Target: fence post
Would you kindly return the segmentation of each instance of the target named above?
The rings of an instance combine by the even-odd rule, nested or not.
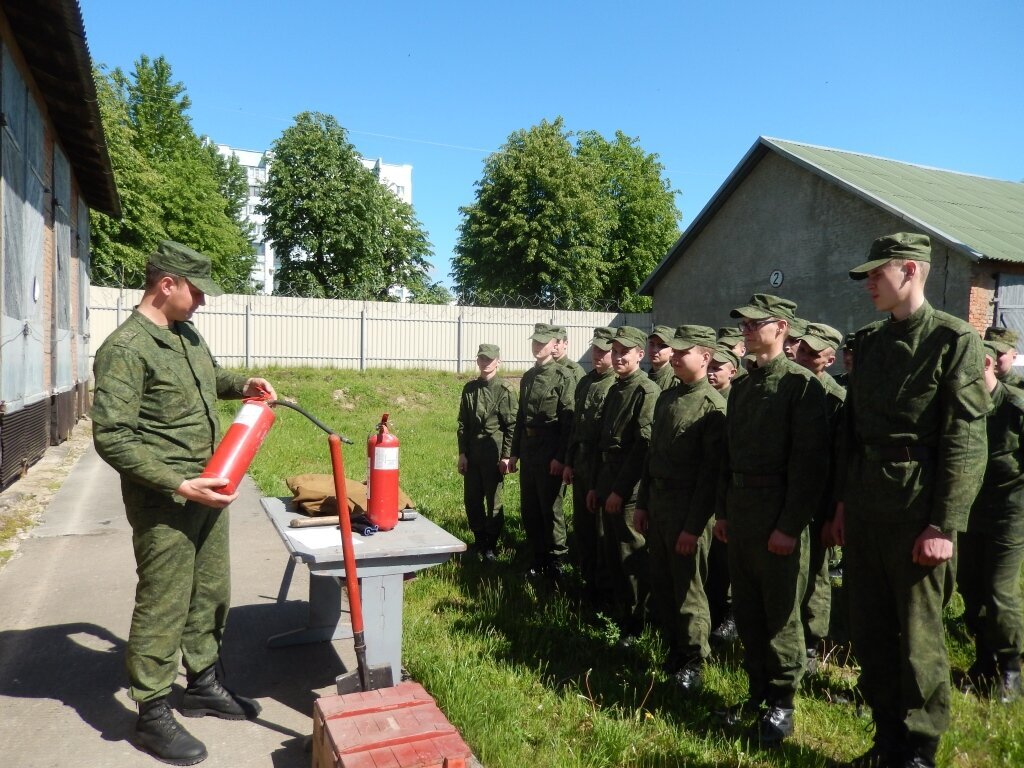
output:
[[[247,300],[245,306],[245,320],[244,341],[245,345],[244,350],[245,368],[251,368],[251,349],[253,333],[253,329],[252,325],[253,321],[250,301]]]
[[[463,358],[463,311],[460,306],[459,314],[457,320],[456,358],[456,373],[462,373],[461,365]]]
[[[359,352],[360,356],[359,363],[359,371],[366,371],[367,325],[367,320],[365,307],[360,310],[360,345]]]
[[[119,290],[117,297],[116,308],[116,323],[115,327],[119,327],[122,322],[123,298],[123,291]]]

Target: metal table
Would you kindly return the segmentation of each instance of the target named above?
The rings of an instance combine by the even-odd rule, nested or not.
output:
[[[454,554],[466,550],[466,544],[421,515],[413,520],[399,522],[395,529],[366,537],[354,534],[353,543],[360,584],[368,665],[390,664],[395,681],[401,679],[401,661],[403,586],[405,575],[445,562]],[[335,526],[290,528],[289,520],[307,516],[293,512],[288,498],[263,497],[260,502],[288,551],[289,559],[277,600],[285,600],[296,562],[309,567],[309,615],[306,626],[270,637],[267,646],[278,647],[353,637],[350,621],[342,619],[343,579],[345,574],[339,528]]]

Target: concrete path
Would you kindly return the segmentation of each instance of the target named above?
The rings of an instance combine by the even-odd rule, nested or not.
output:
[[[121,500],[118,476],[90,448],[73,468],[37,526],[0,573],[0,766],[7,768],[45,768],[70,765],[86,768],[149,768],[161,764],[129,742],[136,716],[135,704],[127,697],[123,653],[130,623],[136,581],[130,534]],[[257,489],[247,478],[231,511],[233,603],[222,656],[228,686],[261,702],[264,711],[256,722],[179,718],[211,753],[203,768],[308,768],[312,756],[306,751],[314,698],[334,692],[334,677],[355,665],[350,640],[270,650],[264,645],[267,637],[304,624],[309,572],[297,566],[286,602],[276,602],[287,558],[282,544],[261,509]],[[175,701],[185,680],[182,673],[171,699]]]

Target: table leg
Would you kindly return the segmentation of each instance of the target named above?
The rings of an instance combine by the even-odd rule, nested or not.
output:
[[[404,575],[400,573],[382,576],[366,577],[361,578],[361,589],[367,664],[371,666],[382,664],[391,665],[393,679],[396,684],[401,680],[401,660]]]
[[[306,627],[274,635],[267,640],[268,647],[282,647],[299,644],[351,638],[353,636],[350,622],[341,620],[342,583],[338,577],[311,574],[309,581],[309,615]]]

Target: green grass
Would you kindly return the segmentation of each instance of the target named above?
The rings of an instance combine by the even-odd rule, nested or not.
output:
[[[581,606],[572,588],[564,594],[535,589],[521,577],[525,562],[512,545],[502,552],[500,563],[486,567],[470,556],[424,572],[406,585],[404,637],[405,664],[413,677],[427,688],[487,768],[531,766],[641,767],[698,766],[820,766],[861,753],[870,744],[870,721],[852,704],[832,703],[837,693],[852,691],[857,671],[837,655],[799,699],[796,736],[780,751],[764,751],[745,743],[740,733],[722,729],[714,711],[742,700],[746,683],[735,649],[713,661],[706,678],[706,691],[698,701],[685,701],[658,669],[664,650],[649,632],[631,649],[616,647],[617,631],[609,621]],[[271,369],[263,371],[279,391],[356,441],[344,451],[347,476],[365,479],[365,440],[383,412],[388,412],[401,444],[401,483],[423,513],[458,537],[471,541],[462,504],[454,435],[458,396],[465,378],[436,372],[377,370],[364,373],[310,369]],[[954,692],[954,723],[940,750],[940,764],[960,766],[1024,766],[1024,702],[1007,707]],[[325,435],[299,415],[284,409],[250,471],[265,495],[288,495],[283,478],[294,474],[331,471]],[[963,607],[955,600],[948,609],[950,651],[955,674],[971,664],[971,643],[957,618]],[[522,543],[517,481],[505,485],[509,543]],[[222,403],[225,419],[234,414],[236,403]]]

